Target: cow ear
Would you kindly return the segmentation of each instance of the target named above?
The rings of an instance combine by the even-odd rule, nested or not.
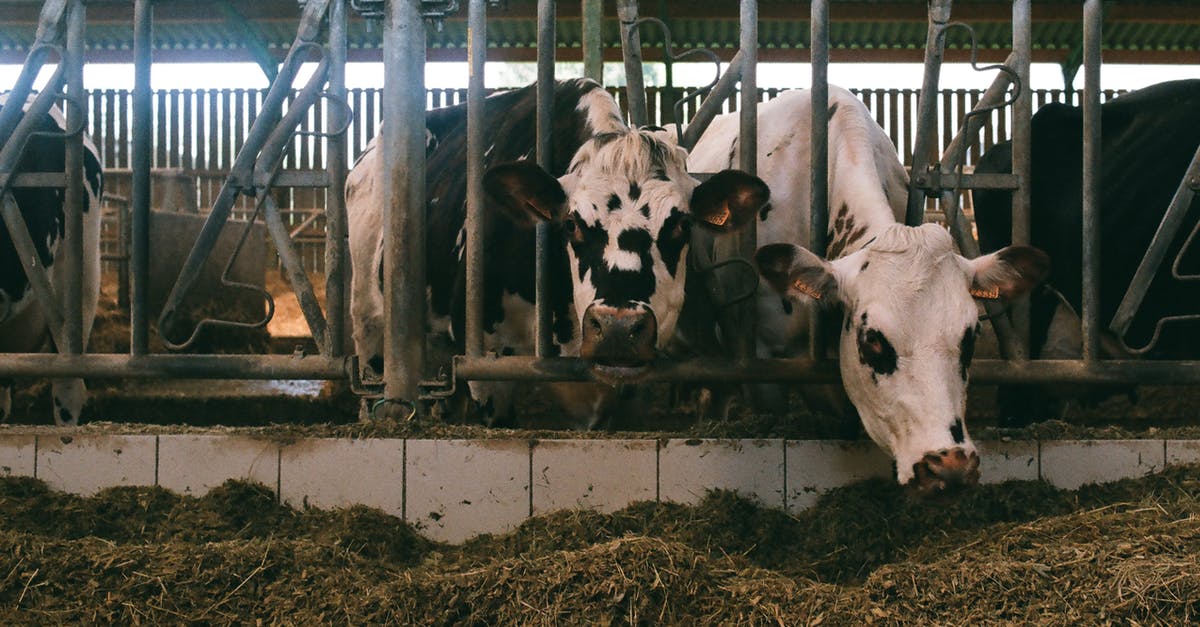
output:
[[[1028,246],[1009,246],[995,252],[969,261],[973,272],[973,278],[970,292],[974,297],[989,299],[1012,299],[1022,296],[1047,277],[1050,267],[1050,261],[1048,255],[1039,249]]]
[[[771,244],[759,248],[754,257],[760,273],[770,286],[782,295],[796,300],[811,299],[824,303],[837,303],[838,293],[838,282],[831,265],[823,259],[803,248],[789,244]]]
[[[487,193],[513,222],[522,227],[530,227],[539,222],[551,222],[560,219],[566,212],[566,193],[558,181],[541,167],[527,160],[497,165],[485,173],[483,184]]]
[[[723,231],[733,231],[750,221],[769,200],[769,188],[761,179],[738,170],[724,170],[714,175],[694,189],[690,203],[691,212],[701,225],[714,230]]]

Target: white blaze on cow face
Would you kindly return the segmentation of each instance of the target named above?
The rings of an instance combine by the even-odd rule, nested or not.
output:
[[[979,325],[975,295],[988,294],[1012,298],[1025,292],[1044,276],[1048,265],[1044,254],[1027,247],[1013,247],[970,261],[956,254],[949,233],[934,224],[912,228],[895,223],[880,232],[866,247],[829,263],[800,248],[788,245],[767,246],[757,254],[765,278],[795,300],[816,299],[840,304],[844,312],[840,343],[840,368],[844,387],[871,438],[896,459],[897,481],[907,484],[916,477],[919,488],[944,480],[917,475],[950,468],[969,484],[978,477],[978,456],[964,424],[969,363]]]

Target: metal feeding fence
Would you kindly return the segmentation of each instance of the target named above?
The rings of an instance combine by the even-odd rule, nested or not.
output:
[[[382,17],[384,73],[398,85],[422,84],[425,30],[434,3],[411,0],[308,0],[295,39],[270,89],[150,92],[152,0],[134,0],[134,92],[82,92],[83,0],[47,0],[34,46],[8,103],[23,102],[49,50],[58,50],[61,62],[46,91],[65,103],[69,128],[91,125],[113,175],[112,193],[129,198],[132,343],[130,354],[83,355],[80,339],[80,299],[37,295],[51,315],[51,333],[59,342],[59,354],[9,354],[0,364],[0,376],[350,379],[358,389],[408,402],[459,379],[587,380],[586,367],[576,358],[548,357],[545,327],[540,332],[536,356],[483,357],[480,308],[468,306],[466,325],[467,351],[454,359],[445,379],[425,381],[425,284],[423,254],[424,129],[420,123],[377,126],[377,120],[420,120],[429,106],[466,101],[477,132],[483,84],[486,0],[468,1],[473,84],[465,91],[347,90],[344,84],[347,12],[352,6]],[[320,350],[317,355],[148,355],[149,321],[145,289],[150,250],[151,177],[158,168],[194,175],[195,206],[208,216],[158,321],[173,320],[229,218],[259,211]],[[1065,99],[1068,94],[1027,90],[1032,49],[1030,0],[1013,1],[1013,50],[990,88],[983,91],[939,91],[938,82],[946,30],[959,25],[950,21],[951,0],[929,0],[929,33],[923,87],[912,91],[865,90],[858,92],[912,169],[907,224],[925,219],[926,200],[956,189],[1013,189],[1014,244],[1029,242],[1030,123],[1035,103]],[[1099,359],[1097,162],[1099,105],[1105,95],[1099,88],[1101,0],[1084,0],[1084,91],[1077,96],[1085,118],[1083,360],[1025,361],[1029,314],[1018,306],[1012,319],[990,310],[1006,360],[978,360],[972,371],[979,382],[1119,382],[1194,383],[1200,380],[1200,363]],[[365,390],[353,358],[345,356],[346,228],[343,189],[349,160],[378,132],[384,171],[384,272],[393,288],[385,294],[384,378]],[[777,93],[756,88],[757,2],[741,0],[741,50],[701,103],[683,108],[695,128],[703,128],[716,112],[740,110],[743,157],[754,154],[756,103]],[[836,366],[814,353],[810,359],[751,359],[742,351],[740,361],[706,360],[662,364],[647,380],[751,382],[836,380]],[[667,121],[674,92],[642,88],[640,48],[635,29],[623,38],[629,88],[617,95],[635,124]],[[467,303],[480,304],[481,151],[472,150],[468,167]],[[829,1],[809,2],[814,99],[828,97]],[[309,224],[324,236],[325,307],[316,300],[308,272],[321,264],[306,264],[294,241],[294,231],[318,208],[323,212]],[[0,191],[13,185],[66,187],[68,198],[82,190],[81,170],[55,177],[14,177],[13,150],[0,151]],[[1008,135],[1013,139],[1013,173],[983,176],[960,170],[993,142]],[[812,167],[812,249],[823,250],[827,221],[827,162],[817,157]],[[964,255],[978,255],[978,247],[954,197],[943,203],[946,221]],[[31,129],[15,124],[21,106],[0,110],[0,130],[11,145],[21,145]],[[827,110],[814,107],[811,142],[815,155],[828,153]],[[554,45],[538,45],[538,85],[554,80]],[[538,2],[539,37],[554,37],[554,2]],[[300,90],[292,87],[301,63],[318,58],[317,69]],[[538,99],[538,128],[549,129],[550,100],[544,88]],[[637,23],[636,0],[618,2],[622,25]],[[45,285],[44,269],[31,262],[25,269],[33,284]],[[3,214],[10,232],[22,232],[7,203]],[[222,320],[205,320],[196,328],[232,326]],[[539,320],[548,320],[546,299],[538,298]],[[735,255],[754,251],[749,238]],[[79,150],[78,133],[67,149]],[[548,133],[538,138],[539,146],[548,146]],[[76,237],[65,245],[81,250]],[[747,90],[733,91],[739,79]]]

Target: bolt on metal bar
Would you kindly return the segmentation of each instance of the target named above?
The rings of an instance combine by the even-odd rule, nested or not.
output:
[[[827,246],[828,230],[828,122],[829,8],[827,0],[813,0],[810,9],[810,58],[812,71],[811,90],[810,161],[810,185],[809,250],[823,257]],[[809,353],[812,360],[824,359],[824,346],[818,306],[814,303],[811,307],[809,326]]]
[[[602,0],[582,0],[582,49],[584,68],[584,76],[603,84],[603,49],[602,30],[603,4]]]
[[[75,133],[64,138],[64,170],[66,182],[63,198],[64,237],[63,246],[64,255],[59,261],[64,263],[66,276],[78,278],[63,286],[58,286],[63,296],[64,319],[63,336],[65,344],[56,346],[59,354],[80,354],[84,351],[83,332],[84,240],[83,236],[85,192],[84,188],[83,133]],[[86,125],[85,95],[83,84],[84,36],[86,10],[82,0],[72,0],[68,6],[66,18],[66,52],[62,62],[66,69],[66,87],[68,97],[65,108],[65,126],[69,129]],[[91,211],[100,212],[102,207],[90,207]]]
[[[1015,245],[1029,245],[1031,241],[1031,173],[1032,138],[1031,123],[1033,113],[1032,92],[1030,85],[1030,65],[1032,54],[1031,0],[1014,0],[1012,8],[1013,22],[1013,53],[1016,57],[1015,69],[1021,88],[1017,94],[1012,113],[1012,171],[1020,180],[1022,184],[1012,195],[1011,242]],[[1029,354],[1030,332],[1030,298],[1024,295],[1012,304],[1011,317],[1015,337],[1011,347],[1017,351],[1012,358],[1024,358]]]
[[[381,129],[380,144],[382,158],[384,277],[384,398],[416,400],[425,362],[426,284],[425,251],[425,137],[423,121],[425,117],[425,26],[419,0],[391,0],[387,3],[383,39],[384,76],[383,117],[386,122]]]
[[[724,104],[737,88],[737,84],[741,79],[744,55],[740,49],[727,65],[726,69],[708,95],[704,98],[696,112],[688,123],[683,135],[682,146],[690,151],[695,145],[713,119],[720,114]]]
[[[639,16],[638,0],[616,0],[617,15],[620,23],[621,41],[626,77],[626,91],[629,115],[631,123],[635,128],[649,123],[643,75],[640,36],[636,26]]]
[[[347,138],[344,132],[326,138],[326,170],[328,177],[325,214],[326,220],[325,269],[326,292],[327,342],[322,352],[333,357],[343,356],[346,346],[346,308],[345,279],[348,275],[347,232],[347,218],[345,206],[345,182],[347,174]],[[345,78],[345,69],[347,53],[347,13],[346,0],[331,0],[327,17],[329,25],[327,55],[330,64],[327,89],[331,98],[344,102],[347,94]],[[347,111],[338,105],[326,108],[326,129],[340,129],[349,121]]]
[[[131,355],[143,355],[149,352],[149,321],[147,315],[147,302],[151,241],[149,235],[152,108],[152,96],[151,87],[153,0],[134,0],[134,37],[135,77],[133,94],[131,219],[130,282]]]
[[[925,193],[917,184],[917,179],[927,170],[932,149],[935,144],[937,124],[937,98],[939,90],[939,76],[944,53],[944,34],[951,15],[952,0],[928,0],[929,20],[924,62],[924,76],[919,101],[919,115],[912,159],[911,176],[905,223],[916,227],[924,222]]]
[[[541,167],[552,173],[554,160],[552,139],[555,81],[555,70],[554,65],[556,41],[555,25],[556,13],[554,0],[539,0],[537,7],[538,29],[537,33],[536,144],[536,161]],[[553,323],[550,305],[550,274],[548,266],[550,239],[550,224],[540,222],[536,227],[535,261],[536,309],[536,330],[535,355],[548,356],[552,342]]]
[[[484,132],[486,37],[486,0],[470,0],[468,6],[468,53],[469,79],[467,97],[467,166],[466,251],[466,301],[465,354],[473,357],[481,356],[484,350],[483,315],[484,204],[483,163],[485,149]]]
[[[1083,51],[1085,84],[1083,106],[1082,218],[1082,312],[1083,358],[1085,362],[1094,362],[1100,357],[1099,282],[1101,261],[1099,257],[1099,190],[1101,134],[1100,86],[1102,21],[1103,17],[1101,0],[1085,0],[1083,10]]]

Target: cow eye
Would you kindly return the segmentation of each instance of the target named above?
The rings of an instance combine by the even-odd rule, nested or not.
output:
[[[690,215],[682,217],[677,223],[672,235],[677,238],[685,238],[689,236],[692,228],[692,219]]]
[[[580,223],[580,218],[575,214],[569,214],[563,222],[562,227],[564,232],[570,240],[577,243],[582,241],[583,237],[583,229]]]

